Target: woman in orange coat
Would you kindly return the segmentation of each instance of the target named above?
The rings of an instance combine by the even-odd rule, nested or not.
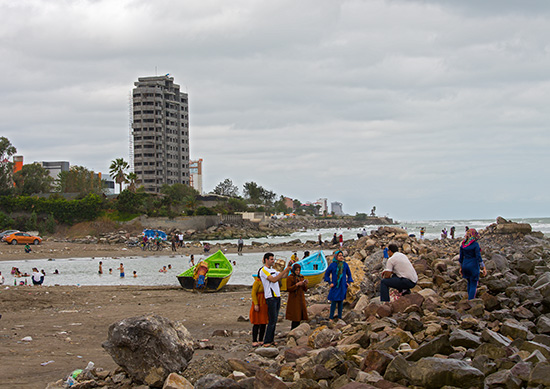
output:
[[[253,341],[252,346],[257,347],[263,344],[263,341],[267,324],[269,320],[267,304],[265,299],[263,286],[259,276],[259,272],[253,284],[252,293],[252,304],[249,315],[250,321],[253,325],[252,334]]]
[[[287,303],[286,318],[291,321],[291,329],[295,328],[299,325],[301,320],[308,320],[307,310],[305,298],[305,292],[307,289],[308,280],[301,275],[301,266],[297,263],[292,266],[291,274],[287,278],[287,290],[289,294]]]

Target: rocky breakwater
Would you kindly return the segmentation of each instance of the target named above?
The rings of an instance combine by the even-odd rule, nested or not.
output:
[[[359,286],[348,298],[343,319],[336,322],[327,321],[326,285],[312,289],[307,296],[310,321],[287,333],[279,332],[276,339],[278,347],[251,349],[244,359],[226,359],[215,353],[190,362],[185,370],[171,373],[164,381],[164,387],[175,388],[390,388],[406,387],[429,388],[455,387],[466,388],[544,388],[550,385],[550,241],[537,233],[524,234],[518,230],[510,234],[494,233],[491,227],[481,232],[480,244],[489,275],[481,279],[477,299],[467,300],[466,283],[460,276],[457,257],[460,240],[419,240],[409,237],[406,231],[393,227],[383,227],[349,246],[346,260],[352,265],[352,273]],[[384,262],[380,247],[391,242],[397,244],[411,259],[419,275],[419,282],[410,295],[406,295],[389,304],[379,303],[378,289]]]

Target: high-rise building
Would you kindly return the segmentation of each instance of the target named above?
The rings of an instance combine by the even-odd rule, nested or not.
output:
[[[342,216],[344,215],[343,208],[343,204],[340,202],[332,202],[331,205],[331,211],[334,215],[338,216]]]
[[[199,159],[195,161],[190,161],[190,183],[189,185],[199,192],[200,195],[203,195],[203,188],[202,184],[203,180],[202,169],[202,165],[203,159]]]
[[[144,187],[146,192],[153,193],[158,193],[163,184],[171,185],[176,183],[189,184],[189,136],[188,95],[180,91],[180,86],[174,83],[174,79],[168,75],[163,76],[141,77],[134,83],[132,111],[133,159],[134,170],[137,176],[137,185]]]

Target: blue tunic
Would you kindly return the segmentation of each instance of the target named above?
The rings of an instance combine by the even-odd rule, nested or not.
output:
[[[337,271],[338,265],[336,262],[332,262],[328,267],[325,273],[324,280],[335,285],[330,290],[328,296],[328,301],[341,301],[345,300],[347,291],[347,284],[353,282],[353,281],[350,269],[347,263],[343,261],[343,273],[341,281],[339,287],[336,287],[337,283]]]
[[[477,241],[466,247],[461,247],[460,250],[459,260],[462,271],[462,276],[468,281],[468,298],[471,299],[475,298],[480,275],[480,267],[484,266],[481,254],[481,250]]]

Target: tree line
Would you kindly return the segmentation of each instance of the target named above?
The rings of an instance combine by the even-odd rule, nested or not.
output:
[[[111,161],[109,172],[119,186],[120,192],[116,199],[105,196],[107,190],[105,181],[96,173],[82,166],[71,166],[69,170],[60,172],[56,179],[50,176],[48,170],[37,163],[23,165],[18,172],[13,173],[13,162],[9,161],[17,151],[7,138],[0,136],[0,229],[15,228],[25,230],[38,230],[42,232],[52,232],[57,224],[72,224],[83,221],[93,220],[100,216],[105,216],[118,221],[130,220],[140,215],[174,217],[184,215],[198,215],[231,214],[237,212],[252,211],[272,213],[290,213],[318,215],[320,206],[304,205],[297,199],[292,200],[292,206],[288,206],[284,198],[252,181],[244,183],[241,197],[238,187],[228,178],[218,184],[211,193],[219,195],[216,206],[206,207],[201,204],[201,197],[196,190],[185,184],[162,185],[160,195],[147,193],[137,181],[135,172],[128,172],[129,165],[122,157]],[[72,194],[69,199],[65,194]],[[124,190],[122,184],[127,184]]]

